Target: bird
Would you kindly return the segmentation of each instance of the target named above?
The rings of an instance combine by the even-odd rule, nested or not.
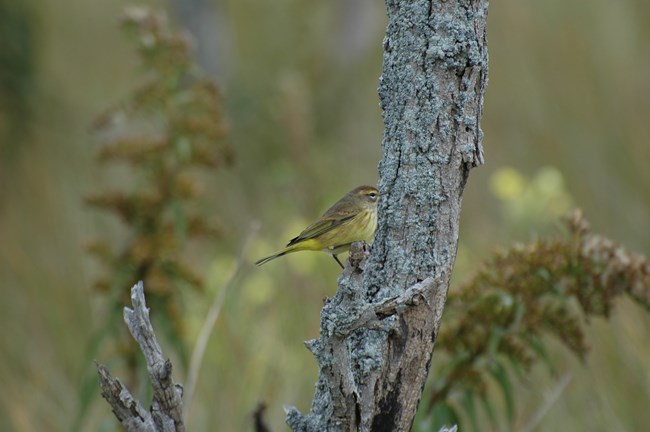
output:
[[[323,251],[331,254],[340,267],[344,267],[337,255],[348,250],[353,242],[360,241],[371,243],[374,238],[377,225],[377,207],[379,192],[376,187],[364,185],[355,188],[346,194],[334,204],[316,221],[304,229],[300,234],[289,241],[286,247],[271,255],[254,262],[258,267],[272,260],[290,253],[306,250],[315,251]]]

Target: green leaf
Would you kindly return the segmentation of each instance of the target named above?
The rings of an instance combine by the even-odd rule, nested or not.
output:
[[[513,321],[510,327],[511,329],[515,329],[519,327],[523,319],[526,314],[526,309],[524,305],[521,301],[520,299],[514,302],[514,316]]]
[[[530,345],[533,350],[546,366],[553,377],[557,377],[557,372],[545,347],[541,338],[535,335],[530,335],[528,339]]]
[[[478,420],[475,408],[474,401],[474,393],[469,390],[464,390],[462,400],[462,405],[466,414],[468,416],[472,426],[472,429],[477,432],[481,430],[478,424]]]
[[[478,398],[481,403],[486,414],[490,421],[493,430],[500,430],[499,426],[496,412],[493,405],[490,397],[486,394]]]
[[[525,381],[527,377],[527,372],[521,364],[516,358],[512,357],[507,357],[510,366],[510,370],[512,370],[520,381]]]
[[[498,384],[502,391],[505,404],[507,417],[510,423],[512,423],[514,419],[514,396],[508,373],[506,369],[499,360],[495,360],[489,369],[490,374]]]
[[[500,327],[495,327],[490,334],[488,344],[487,352],[492,356],[496,355],[501,341],[505,333],[506,333],[504,329]]]

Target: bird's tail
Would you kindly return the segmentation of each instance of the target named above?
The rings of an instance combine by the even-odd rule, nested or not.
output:
[[[294,251],[294,249],[287,248],[274,254],[261,259],[255,262],[255,266],[260,266],[270,261]]]

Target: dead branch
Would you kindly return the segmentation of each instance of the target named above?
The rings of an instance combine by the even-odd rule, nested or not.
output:
[[[184,432],[185,428],[182,416],[182,386],[173,382],[171,362],[163,357],[162,349],[158,343],[149,318],[149,311],[146,305],[143,285],[141,281],[131,288],[131,300],[133,308],[124,307],[124,319],[132,335],[139,345],[146,359],[147,367],[153,390],[152,406],[148,412],[141,405],[122,384],[119,380],[111,376],[108,370],[104,365],[97,363],[103,397],[111,406],[114,413],[127,432]]]

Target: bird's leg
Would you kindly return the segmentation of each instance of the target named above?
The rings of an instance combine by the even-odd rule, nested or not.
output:
[[[340,266],[343,270],[344,266],[338,258],[337,255],[334,254],[332,255],[335,260]]]

